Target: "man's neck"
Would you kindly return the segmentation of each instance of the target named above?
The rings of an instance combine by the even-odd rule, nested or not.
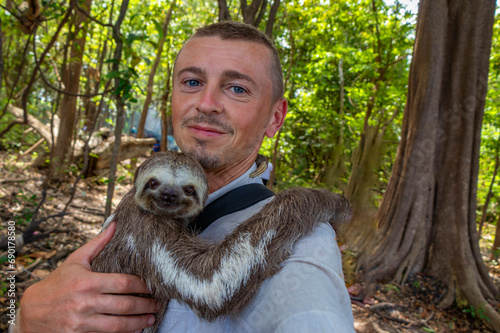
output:
[[[212,193],[223,187],[239,177],[243,174],[254,164],[257,154],[257,153],[250,155],[246,158],[232,165],[224,166],[220,168],[209,170],[205,170],[206,175],[209,185],[209,193]]]

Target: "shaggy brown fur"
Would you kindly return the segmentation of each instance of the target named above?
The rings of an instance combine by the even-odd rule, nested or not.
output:
[[[174,298],[186,303],[201,317],[210,320],[238,311],[250,300],[265,279],[280,270],[280,264],[289,257],[297,240],[313,231],[319,223],[330,222],[334,227],[349,220],[351,212],[348,201],[343,197],[324,190],[297,188],[281,192],[258,213],[242,223],[220,243],[210,244],[198,238],[186,225],[196,217],[206,198],[206,190],[200,190],[203,186],[198,183],[201,169],[193,159],[182,154],[168,152],[154,155],[140,166],[136,172],[134,188],[122,199],[113,216],[117,223],[115,236],[92,264],[93,271],[103,272],[119,272],[136,274],[146,281],[154,297],[163,304],[157,322],[148,332],[157,331],[170,299]],[[173,169],[166,173],[156,172],[163,175],[165,179],[155,179],[152,183],[165,192],[176,193],[177,201],[173,204],[154,191],[148,190],[141,175],[151,170],[158,171],[162,168]],[[189,195],[175,186],[169,188],[167,175],[176,172],[175,168],[183,168],[187,165],[193,171],[192,182],[186,182],[183,186],[188,188]],[[153,208],[163,201],[168,209]]]

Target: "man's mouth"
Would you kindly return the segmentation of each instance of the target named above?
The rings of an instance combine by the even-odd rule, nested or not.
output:
[[[187,127],[193,132],[207,135],[218,135],[225,134],[225,131],[215,127],[204,124],[194,124]]]
[[[201,135],[216,136],[227,134],[234,135],[234,128],[231,126],[211,117],[201,114],[200,114],[195,117],[188,118],[183,121],[181,126],[186,128],[193,133],[197,133]]]

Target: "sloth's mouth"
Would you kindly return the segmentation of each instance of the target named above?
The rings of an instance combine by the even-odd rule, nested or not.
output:
[[[179,206],[182,204],[179,202],[173,202],[167,199],[162,199],[160,200],[160,204],[161,206],[165,206],[172,207]]]
[[[181,202],[173,202],[166,200],[155,200],[155,204],[156,208],[162,211],[174,212],[182,208],[182,206],[183,206]]]

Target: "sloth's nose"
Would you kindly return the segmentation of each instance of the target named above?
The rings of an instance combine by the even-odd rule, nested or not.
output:
[[[178,196],[176,191],[170,189],[166,189],[161,192],[162,198],[165,202],[170,203],[175,203],[177,200]]]

